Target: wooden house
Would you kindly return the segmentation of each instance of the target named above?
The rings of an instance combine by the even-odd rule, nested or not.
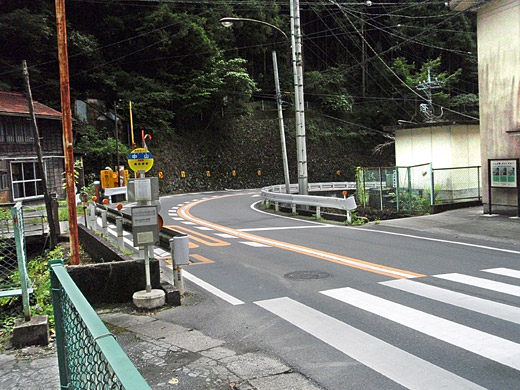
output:
[[[19,201],[28,201],[43,198],[43,190],[42,181],[38,171],[36,145],[31,125],[27,100],[23,94],[14,92],[0,92],[0,203]],[[62,179],[64,168],[64,154],[62,138],[61,113],[49,107],[35,101],[34,109],[40,135],[44,163],[48,184],[49,191],[63,198]]]

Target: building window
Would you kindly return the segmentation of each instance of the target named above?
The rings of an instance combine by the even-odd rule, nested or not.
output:
[[[28,198],[43,196],[43,190],[42,181],[38,174],[37,166],[35,162],[19,162],[15,163],[11,163],[11,168],[13,192],[12,192],[14,200]]]
[[[16,117],[0,117],[0,142],[15,143],[34,143],[34,135],[31,126],[30,122],[28,118]]]

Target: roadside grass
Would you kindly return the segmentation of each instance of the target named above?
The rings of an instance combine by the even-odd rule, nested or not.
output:
[[[43,256],[37,256],[29,260],[27,266],[28,275],[32,283],[33,291],[30,298],[30,306],[31,316],[44,315],[49,315],[49,327],[54,329],[54,318],[50,293],[50,277],[48,267],[48,260],[63,258],[64,253],[62,247],[56,247],[54,250],[45,252]],[[0,351],[3,347],[1,346],[10,338],[14,325],[16,319],[23,318],[23,311],[21,297],[6,297],[0,298]],[[9,278],[14,282],[19,282],[19,273],[15,272]]]

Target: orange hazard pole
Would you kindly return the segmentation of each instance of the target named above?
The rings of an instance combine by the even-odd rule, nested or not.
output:
[[[65,10],[65,0],[55,0],[57,28],[58,53],[60,77],[60,90],[61,98],[63,139],[65,162],[66,193],[68,208],[69,236],[70,246],[70,263],[73,265],[79,265],[79,246],[78,237],[77,214],[75,198],[74,156],[73,151],[72,121],[71,117],[70,94],[70,88],[68,62],[67,41]]]

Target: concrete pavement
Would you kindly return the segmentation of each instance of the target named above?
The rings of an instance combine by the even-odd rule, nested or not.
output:
[[[419,231],[439,235],[444,235],[444,239],[464,239],[474,241],[488,241],[520,246],[520,218],[496,214],[484,214],[481,206],[474,207],[452,210],[437,214],[381,221],[377,223],[370,223],[367,227],[375,229],[383,229],[387,227],[399,229],[404,233],[411,233]]]
[[[153,389],[212,390],[228,389],[241,390],[260,390],[285,389],[314,390],[320,388],[275,357],[259,351],[237,351],[223,340],[210,337],[200,332],[160,319],[166,317],[167,311],[163,310],[160,315],[139,313],[127,306],[114,309],[103,309],[98,312],[125,351]],[[415,234],[419,231],[442,236],[446,239],[464,239],[473,242],[498,242],[520,248],[520,219],[500,215],[486,216],[479,207],[448,211],[434,215],[383,221],[366,225],[368,229],[390,229],[406,234]],[[31,347],[20,350],[8,350],[0,355],[0,388],[6,390],[59,389],[59,379],[55,349],[52,345],[45,348]]]

